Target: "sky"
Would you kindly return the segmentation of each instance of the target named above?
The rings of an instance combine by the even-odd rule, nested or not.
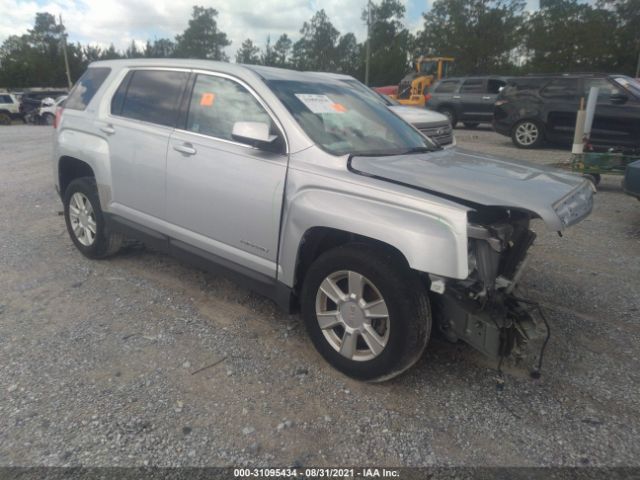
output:
[[[226,51],[232,58],[244,39],[249,38],[263,48],[267,37],[271,36],[272,43],[284,32],[295,41],[299,36],[299,31],[304,21],[309,20],[317,9],[324,9],[335,27],[342,33],[353,32],[360,42],[366,38],[366,27],[361,19],[361,13],[368,0],[124,0],[0,0],[0,45],[9,35],[26,33],[33,25],[36,12],[46,11],[56,15],[61,14],[71,42],[78,42],[106,47],[111,43],[123,51],[133,40],[142,47],[148,39],[175,37],[186,28],[194,4],[215,8],[218,12],[218,27],[226,33],[232,42]],[[401,0],[407,11],[405,24],[412,31],[418,31],[422,24],[422,12],[429,10],[429,0]]]

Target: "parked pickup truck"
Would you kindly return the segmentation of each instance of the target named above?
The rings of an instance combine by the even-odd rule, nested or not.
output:
[[[513,291],[535,237],[529,222],[537,217],[555,232],[579,223],[593,209],[591,183],[575,175],[457,149],[442,149],[374,99],[368,99],[340,81],[310,73],[199,60],[128,59],[92,63],[57,114],[53,168],[56,187],[62,199],[67,230],[78,251],[93,260],[117,253],[125,237],[134,237],[203,268],[230,273],[290,311],[300,310],[313,344],[331,365],[353,378],[378,382],[395,376],[411,367],[423,353],[434,325],[453,340],[462,339],[497,360],[522,347],[534,332],[533,319]]]

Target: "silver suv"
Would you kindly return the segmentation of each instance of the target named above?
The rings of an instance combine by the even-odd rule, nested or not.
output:
[[[431,335],[432,323],[451,340],[464,340],[491,357],[500,358],[522,347],[535,330],[533,319],[513,291],[535,236],[529,228],[530,219],[540,218],[555,232],[575,224],[591,212],[592,190],[589,182],[576,176],[456,149],[442,149],[388,109],[340,81],[315,74],[270,68],[193,60],[128,60],[94,62],[71,92],[62,112],[57,112],[53,166],[71,240],[87,258],[102,258],[117,252],[125,237],[133,237],[203,268],[226,271],[290,311],[300,309],[313,344],[329,363],[352,378],[381,381],[399,375],[419,359]]]

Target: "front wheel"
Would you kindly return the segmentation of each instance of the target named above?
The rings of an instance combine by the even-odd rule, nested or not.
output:
[[[332,366],[349,376],[360,380],[381,381],[395,377],[409,368],[420,358],[429,338],[431,327],[431,316],[427,296],[416,273],[408,267],[402,258],[380,249],[361,244],[353,244],[336,248],[322,254],[312,265],[306,275],[301,295],[302,312],[306,326],[312,341],[319,352]]]
[[[511,137],[513,142],[516,147],[524,149],[530,149],[538,147],[543,143],[543,133],[542,128],[538,122],[531,120],[521,120],[513,128]]]
[[[95,179],[91,177],[82,177],[72,181],[66,189],[64,197],[64,210],[65,220],[68,232],[74,244],[81,253],[87,257],[94,259],[103,258],[116,253],[122,244],[123,238],[119,233],[110,232],[106,224],[99,200]]]

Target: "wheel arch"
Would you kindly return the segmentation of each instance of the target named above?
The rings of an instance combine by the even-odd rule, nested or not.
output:
[[[63,195],[70,183],[74,180],[81,177],[91,177],[95,178],[95,172],[89,163],[71,156],[63,155],[58,159],[58,177],[61,195]]]
[[[466,209],[438,208],[437,212],[422,212],[349,194],[319,190],[311,190],[299,194],[289,201],[283,221],[278,264],[278,280],[292,289],[298,288],[304,276],[305,270],[317,256],[328,249],[345,243],[362,242],[373,245],[400,257],[412,269],[454,278],[465,278],[468,274],[466,218]]]
[[[65,188],[71,180],[79,176],[72,176],[76,173],[81,173],[95,178],[98,190],[99,198],[103,210],[107,211],[112,197],[110,160],[108,143],[100,137],[76,130],[67,128],[61,130],[57,135],[57,139],[55,151],[55,166],[60,189],[60,194],[64,195]],[[64,177],[62,172],[69,173],[69,168],[72,175]],[[66,179],[66,184],[62,181]]]
[[[300,288],[299,282],[305,277],[306,273],[313,262],[325,252],[340,246],[350,244],[361,244],[373,247],[394,257],[399,261],[409,267],[408,260],[400,250],[391,244],[369,237],[353,233],[349,231],[336,229],[329,227],[322,227],[316,226],[308,229],[304,234],[300,243],[297,254],[295,274],[296,290]]]

